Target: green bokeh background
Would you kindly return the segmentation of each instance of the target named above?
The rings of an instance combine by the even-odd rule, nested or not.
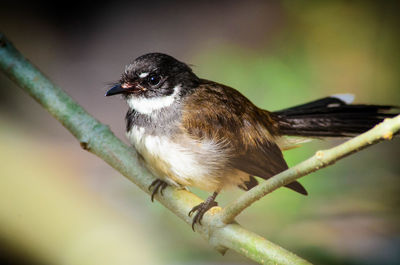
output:
[[[123,119],[126,107],[121,100],[102,98],[109,82],[117,79],[125,64],[145,52],[163,51],[193,65],[194,72],[202,77],[229,85],[239,90],[261,108],[276,110],[337,93],[354,93],[359,103],[400,105],[400,57],[399,6],[396,1],[250,1],[192,2],[174,1],[149,4],[134,2],[117,2],[97,6],[83,5],[81,13],[71,7],[72,13],[57,16],[58,10],[24,7],[9,3],[0,12],[0,23],[3,31],[22,52],[93,115],[111,127],[124,140]],[[0,253],[1,264],[21,264],[255,264],[231,251],[222,257],[177,218],[157,203],[151,203],[149,197],[98,159],[80,149],[78,144],[60,125],[9,81],[4,75],[0,75]],[[399,198],[400,188],[400,140],[396,139],[367,149],[325,169],[304,177],[301,181],[310,193],[306,198],[285,189],[280,189],[257,202],[238,217],[238,223],[316,264],[398,264],[400,260]],[[294,165],[314,154],[317,150],[339,144],[341,140],[314,141],[284,154],[289,165]],[[218,200],[222,206],[243,192],[233,189],[221,195]],[[206,198],[207,193],[194,189],[195,193]]]

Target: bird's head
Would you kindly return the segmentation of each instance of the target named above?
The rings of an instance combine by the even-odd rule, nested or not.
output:
[[[187,89],[194,86],[198,80],[198,79],[189,66],[168,55],[160,53],[149,53],[136,58],[131,64],[127,65],[124,72],[121,77],[120,81],[109,90],[107,91],[106,96],[110,96],[118,94],[122,94],[128,100],[132,98],[156,99],[157,98],[161,99],[172,95],[175,93],[179,93],[179,90]]]

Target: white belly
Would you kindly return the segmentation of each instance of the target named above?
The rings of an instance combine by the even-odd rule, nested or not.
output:
[[[213,191],[220,189],[229,184],[238,185],[243,181],[243,177],[235,178],[232,184],[230,179],[236,175],[237,177],[237,171],[227,168],[225,163],[227,159],[221,143],[217,143],[210,141],[197,141],[187,137],[183,136],[175,140],[164,136],[146,135],[144,128],[134,126],[127,134],[127,136],[136,149],[143,157],[149,170],[159,178],[165,180],[171,184],[185,186],[194,186],[207,191]]]

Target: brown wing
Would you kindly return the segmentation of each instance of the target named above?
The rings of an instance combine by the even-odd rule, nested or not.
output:
[[[232,88],[202,79],[203,82],[184,102],[182,122],[182,126],[191,136],[200,139],[211,139],[226,143],[226,149],[230,158],[227,166],[235,168],[252,175],[267,179],[288,168],[281,151],[275,142],[275,137],[278,129],[274,126],[275,122],[270,117],[269,112],[259,109],[240,93]],[[286,186],[302,194],[308,194],[298,181]],[[250,189],[257,184],[257,180],[251,178],[248,183],[244,183],[245,189]]]

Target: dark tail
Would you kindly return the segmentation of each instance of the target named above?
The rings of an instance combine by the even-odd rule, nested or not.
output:
[[[332,96],[290,108],[274,112],[276,118],[278,122],[280,132],[284,135],[314,137],[350,137],[365,132],[384,120],[386,118],[390,118],[399,114],[399,107],[384,105],[376,105],[350,104],[352,100],[352,95],[344,95]]]

